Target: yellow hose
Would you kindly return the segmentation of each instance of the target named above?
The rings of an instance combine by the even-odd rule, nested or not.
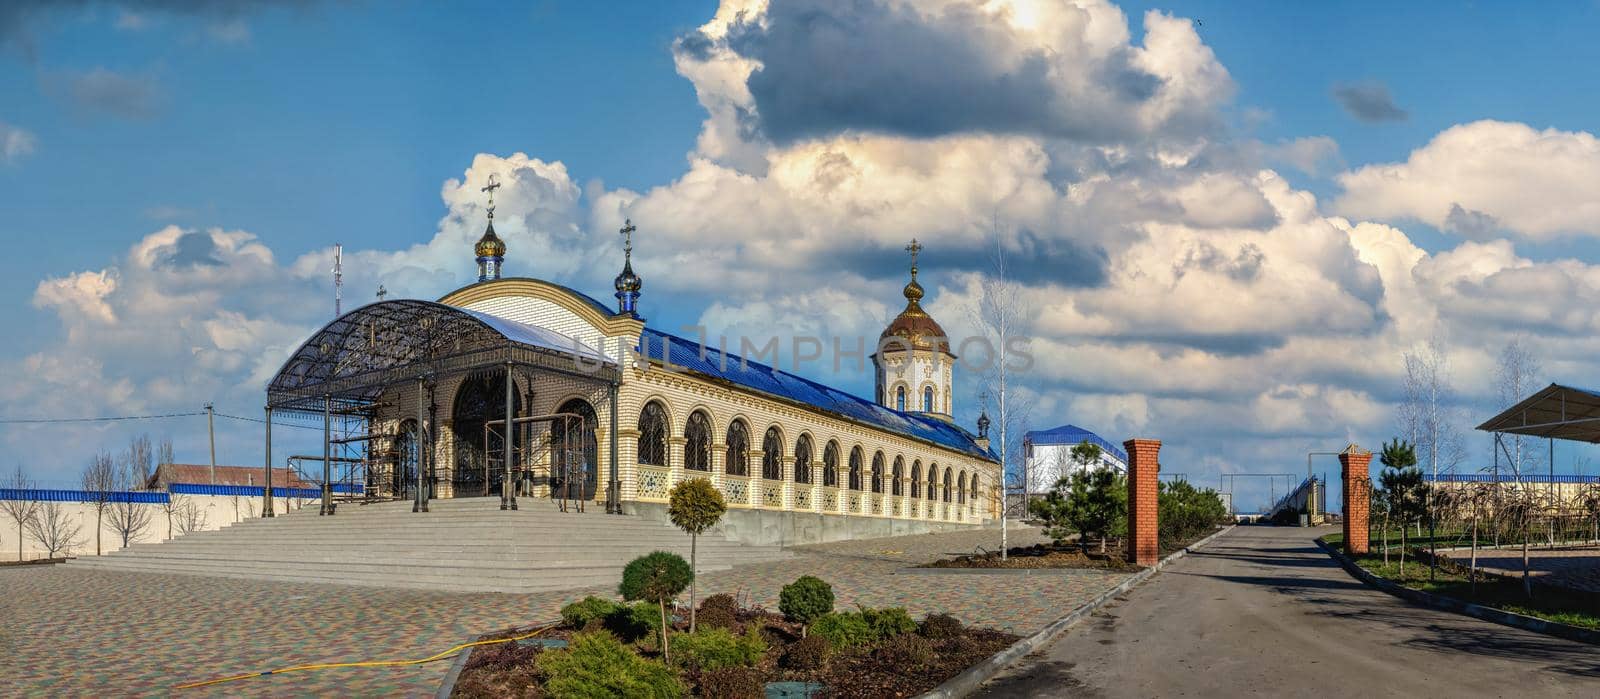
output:
[[[339,663],[327,663],[300,665],[261,672],[255,672],[179,685],[175,689],[189,689],[219,684],[256,677],[302,671],[354,667],[384,667],[422,664],[446,658],[466,648],[510,642],[531,638],[557,625],[558,621],[546,624],[527,634],[503,639],[484,640],[460,644],[440,653],[416,660],[370,661]]]

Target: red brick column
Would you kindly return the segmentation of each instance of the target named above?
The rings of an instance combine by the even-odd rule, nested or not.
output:
[[[1158,481],[1160,440],[1133,439],[1123,442],[1128,456],[1128,560],[1137,565],[1146,566],[1155,564],[1159,559],[1158,537]]]
[[[1346,553],[1353,555],[1367,553],[1369,546],[1369,535],[1368,526],[1370,507],[1370,486],[1369,465],[1372,458],[1372,452],[1360,450],[1356,445],[1352,444],[1337,456],[1341,465],[1344,504],[1343,533]]]

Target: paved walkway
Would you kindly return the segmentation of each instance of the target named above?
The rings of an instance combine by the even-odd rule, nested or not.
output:
[[[1577,590],[1600,594],[1600,549],[1593,547],[1567,547],[1551,549],[1534,546],[1529,549],[1529,573],[1545,584],[1561,586]],[[1522,572],[1522,553],[1520,548],[1478,549],[1478,564],[1480,568],[1503,575],[1520,577]],[[1469,563],[1471,556],[1470,550],[1458,550],[1442,553],[1465,565]]]
[[[1170,567],[987,685],[981,695],[993,697],[1303,696],[1342,697],[1409,696],[1592,697],[1600,693],[1600,648],[1415,606],[1357,582],[1312,543],[1313,538],[1333,529],[1240,527]]]
[[[613,589],[530,595],[457,594],[106,571],[53,567],[0,568],[0,696],[168,696],[182,682],[309,663],[425,657],[490,630],[552,617],[561,606],[588,593],[613,594]],[[998,532],[959,532],[806,547],[794,559],[703,574],[700,594],[745,591],[757,603],[774,608],[779,587],[803,574],[815,574],[834,584],[840,608],[861,604],[907,606],[915,615],[944,610],[976,625],[1029,633],[1125,579],[1120,573],[1061,572],[1039,575],[904,572],[904,566],[998,542]],[[442,662],[423,666],[327,670],[255,678],[180,694],[184,696],[430,695],[448,667]],[[1033,543],[1038,534],[1023,532],[1015,543]]]

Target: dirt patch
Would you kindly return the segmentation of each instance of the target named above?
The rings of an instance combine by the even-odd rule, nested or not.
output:
[[[1137,571],[1143,567],[1127,562],[1126,539],[1110,539],[1102,553],[1097,542],[1090,542],[1086,547],[1074,542],[1046,543],[1008,549],[1008,556],[1003,561],[997,552],[959,556],[936,561],[918,567],[927,568],[1003,569],[1087,569],[1126,572]],[[1162,555],[1176,552],[1216,532],[1212,530],[1180,539],[1161,539],[1159,549]]]

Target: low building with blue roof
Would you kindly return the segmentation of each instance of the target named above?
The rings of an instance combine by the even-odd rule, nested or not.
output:
[[[1067,424],[1051,429],[1028,431],[1024,437],[1024,458],[1028,475],[1028,491],[1035,494],[1048,492],[1059,479],[1074,472],[1106,466],[1120,472],[1126,472],[1128,456],[1122,447],[1087,429],[1071,424]],[[1095,462],[1087,464],[1078,463],[1071,455],[1072,448],[1086,442],[1099,448],[1099,459]]]
[[[972,431],[953,422],[955,357],[943,330],[922,307],[915,259],[922,246],[914,240],[905,309],[885,328],[869,358],[876,375],[875,397],[870,400],[814,380],[647,325],[643,278],[633,267],[630,222],[613,307],[568,287],[533,278],[502,277],[509,250],[490,227],[475,249],[481,280],[434,301],[383,300],[349,312],[313,335],[290,357],[268,388],[269,411],[341,427],[328,437],[327,481],[366,483],[361,500],[406,499],[421,513],[435,498],[498,497],[508,509],[540,501],[662,518],[671,487],[690,478],[705,478],[721,491],[730,508],[720,527],[726,535],[752,544],[795,544],[982,526],[997,517],[1002,473],[982,416]]]

